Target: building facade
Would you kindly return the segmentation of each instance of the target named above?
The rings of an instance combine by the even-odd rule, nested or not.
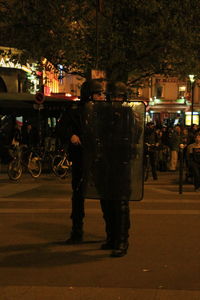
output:
[[[139,88],[133,88],[133,95],[134,99],[139,99],[144,101],[146,105],[147,110],[146,117],[147,121],[153,121],[157,123],[167,123],[171,125],[177,124],[186,125],[196,124],[200,125],[200,84],[199,80],[195,80],[191,81],[189,77],[185,79],[180,79],[176,77],[168,77],[160,75],[154,75],[143,83]]]
[[[195,124],[200,125],[200,80],[196,80],[192,74],[188,78],[180,79],[177,77],[168,77],[160,75],[155,75],[145,80],[140,86],[132,87],[132,99],[145,101],[146,107],[146,120],[158,123],[166,123],[172,125],[177,124],[188,125]],[[75,74],[67,74],[60,65],[57,69],[48,60],[44,58],[39,65],[33,62],[23,65],[18,62],[13,60],[12,55],[19,55],[20,51],[16,49],[4,47],[0,47],[0,92],[5,93],[28,93],[35,94],[42,89],[43,93],[47,96],[55,95],[57,94],[76,97],[80,95],[80,88],[85,79],[80,76]]]

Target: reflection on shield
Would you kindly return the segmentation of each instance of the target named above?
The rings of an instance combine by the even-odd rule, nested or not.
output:
[[[126,102],[88,102],[85,106],[83,119],[84,129],[83,139],[84,153],[84,168],[85,198],[108,198],[112,199],[119,198],[125,198],[131,200],[141,200],[143,196],[143,141],[144,129],[145,107],[143,103],[134,101]]]

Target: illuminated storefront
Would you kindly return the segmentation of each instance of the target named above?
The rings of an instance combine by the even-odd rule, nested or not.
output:
[[[16,49],[12,48],[0,47],[1,52],[0,57],[0,77],[2,85],[3,86],[4,84],[4,90],[2,87],[1,92],[28,92],[34,94],[38,91],[39,84],[39,80],[37,74],[37,65],[33,63],[26,63],[26,65],[23,65],[16,61],[12,58],[12,55],[20,55],[20,51]]]
[[[158,99],[154,99],[154,101],[151,99],[148,104],[147,109],[147,114],[146,119],[149,121],[153,121],[161,123],[165,122],[169,122],[171,126],[172,125],[180,124],[181,125],[191,126],[191,122],[196,125],[200,125],[200,109],[196,106],[194,107],[193,116],[193,121],[192,120],[191,113],[192,115],[191,108],[191,102],[186,99],[178,99],[175,101],[166,101]]]
[[[14,56],[20,56],[21,51],[13,48],[0,47],[1,52],[0,57],[0,82],[4,89],[2,87],[2,92],[9,92],[13,93],[20,92],[27,92],[33,94],[37,93],[42,88],[45,95],[51,95],[51,93],[59,93],[58,74],[58,70],[48,61],[44,58],[41,63],[41,66],[33,62],[23,65],[13,59]],[[42,69],[40,72],[41,67],[42,65]]]
[[[50,96],[52,92],[53,93],[58,93],[59,91],[58,71],[46,58],[43,58],[42,63],[43,70],[42,71],[42,75],[43,91],[46,96]]]
[[[165,77],[160,75],[156,75],[144,83],[142,88],[140,88],[140,93],[138,93],[138,97],[133,98],[136,100],[140,99],[144,101],[146,105],[146,122],[152,121],[161,124],[165,123],[171,126],[178,124],[190,126],[191,122],[198,125],[200,124],[200,102],[200,83],[197,79],[193,90],[193,95],[191,95],[191,84],[189,78],[182,80],[175,77]],[[193,110],[193,118],[190,116]],[[193,100],[193,106],[192,103],[192,98]]]

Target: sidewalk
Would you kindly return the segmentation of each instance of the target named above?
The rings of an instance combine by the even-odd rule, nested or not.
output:
[[[192,185],[184,186],[184,191],[181,196],[178,191],[178,173],[160,173],[157,182],[150,178],[145,184],[144,199],[139,202],[130,202],[132,224],[130,234],[130,246],[127,256],[120,258],[109,258],[109,251],[103,251],[99,249],[104,236],[104,227],[98,201],[86,200],[85,243],[81,245],[65,246],[62,240],[70,230],[70,192],[66,193],[65,189],[70,187],[58,181],[54,182],[43,179],[31,185],[30,176],[25,177],[19,184],[11,183],[5,179],[0,187],[1,196],[0,201],[1,208],[0,229],[1,234],[0,257],[0,300],[126,300],[200,300],[200,245],[199,240],[200,218],[200,195],[193,192]],[[56,190],[58,195],[55,200]],[[47,188],[50,192],[47,196]]]
[[[167,300],[200,300],[200,291],[170,290],[153,290],[149,289],[149,290],[125,288],[106,288],[98,287],[94,288],[86,287],[41,287],[13,286],[0,289],[1,293],[1,300],[103,300]]]

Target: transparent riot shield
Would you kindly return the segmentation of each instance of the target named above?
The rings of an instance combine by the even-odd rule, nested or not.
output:
[[[132,101],[126,102],[112,102],[97,101],[93,102],[89,102],[85,105],[83,117],[83,131],[84,163],[84,176],[85,198],[107,198],[108,196],[114,199],[118,197],[125,197],[131,200],[141,200],[143,196],[143,151],[144,129],[145,105],[141,102]]]

